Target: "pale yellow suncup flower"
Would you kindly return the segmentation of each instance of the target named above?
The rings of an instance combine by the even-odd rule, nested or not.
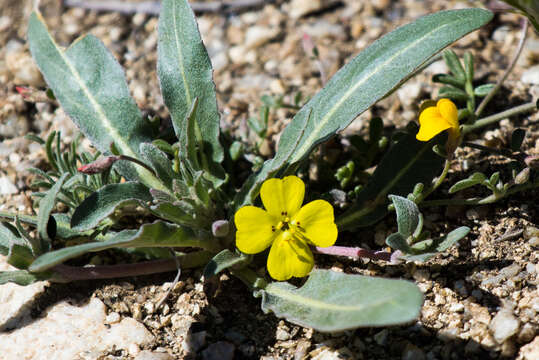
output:
[[[314,265],[314,259],[309,245],[324,247],[332,246],[336,241],[338,233],[337,227],[334,221],[334,212],[331,204],[323,200],[316,200],[302,206],[305,192],[305,185],[301,179],[295,176],[288,176],[282,179],[270,179],[265,181],[261,188],[260,194],[262,202],[266,210],[253,206],[244,206],[237,211],[234,219],[237,230],[236,235],[236,247],[245,254],[255,254],[263,251],[271,245],[267,264],[268,272],[273,279],[280,281],[288,280],[292,277],[303,277],[309,274]]]

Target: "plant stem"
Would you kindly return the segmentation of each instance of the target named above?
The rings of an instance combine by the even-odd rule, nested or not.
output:
[[[477,120],[474,124],[462,126],[462,133],[466,134],[472,131],[499,121],[505,118],[523,113],[530,112],[537,109],[537,105],[534,101],[529,103],[523,104],[502,112]]]
[[[450,168],[451,161],[448,159],[446,159],[442,172],[438,178],[436,180],[431,187],[424,192],[420,194],[420,196],[416,199],[416,203],[420,203],[434,191],[440,186],[446,177]]]
[[[154,170],[149,166],[143,162],[135,158],[125,155],[119,155],[118,158],[120,160],[124,160],[132,162],[137,164],[141,166],[147,170],[155,176],[157,176]]]
[[[60,275],[56,282],[67,282],[79,280],[90,280],[137,276],[146,275],[172,271],[177,269],[177,261],[181,263],[183,269],[199,267],[204,265],[212,258],[213,254],[207,251],[197,251],[199,252],[185,253],[180,254],[175,258],[155,260],[132,264],[109,265],[89,267],[78,267],[61,264],[54,267],[52,271]]]
[[[384,251],[374,251],[362,248],[355,247],[331,246],[329,247],[314,247],[314,250],[318,253],[328,255],[339,256],[343,256],[355,258],[367,258],[377,260],[390,261],[391,257],[391,253]]]
[[[435,206],[458,205],[479,205],[490,204],[495,202],[508,196],[518,192],[524,191],[535,188],[539,188],[539,179],[534,182],[530,182],[522,185],[518,185],[514,186],[509,189],[504,193],[493,194],[484,198],[458,199],[442,199],[426,201],[422,202],[419,206]]]
[[[239,279],[247,286],[252,290],[257,289],[262,289],[266,287],[268,283],[264,279],[260,277],[253,271],[246,267],[241,268],[229,268],[230,273],[235,276]]]
[[[511,62],[502,77],[498,81],[495,86],[487,95],[482,101],[476,110],[475,114],[478,118],[490,101],[495,95],[501,87],[506,79],[513,69],[521,53],[527,37],[528,22],[527,18],[523,18],[522,27],[522,34],[516,51]]]

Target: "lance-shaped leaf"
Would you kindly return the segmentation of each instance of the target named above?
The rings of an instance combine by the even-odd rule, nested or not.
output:
[[[213,249],[214,246],[210,240],[202,239],[198,237],[188,228],[161,221],[157,221],[153,223],[142,225],[139,230],[125,230],[115,234],[107,236],[107,240],[100,242],[88,243],[64,248],[44,254],[36,259],[28,269],[33,272],[40,272],[48,269],[63,262],[89,252],[94,252],[114,248],[145,247],[197,247],[209,249]]]
[[[38,281],[47,280],[50,274],[47,273],[33,274],[25,270],[18,270],[16,271],[4,271],[0,272],[0,285],[10,282],[23,286],[26,286]]]
[[[158,178],[170,189],[172,189],[172,182],[174,178],[178,178],[177,174],[173,172],[172,165],[172,161],[159,149],[151,143],[144,143],[140,145],[140,151],[147,162],[149,163],[156,173]]]
[[[276,316],[285,318],[289,321],[302,326],[311,327],[317,330],[330,332],[363,327],[395,325],[412,321],[418,317],[423,301],[422,293],[413,282],[347,274],[325,270],[314,270],[305,284],[300,289],[286,282],[278,282],[270,283],[262,292],[262,310],[274,312]]]
[[[175,131],[180,141],[182,151],[187,147],[187,119],[196,97],[198,101],[194,116],[197,128],[195,131],[201,136],[205,155],[208,160],[219,164],[223,158],[223,151],[219,142],[219,113],[217,107],[215,88],[212,77],[212,66],[208,55],[200,36],[194,14],[186,0],[163,0],[158,29],[158,61],[157,68],[160,85],[164,101],[170,112]]]
[[[86,198],[75,210],[71,219],[71,225],[74,230],[82,231],[91,229],[96,226],[104,219],[113,213],[115,209],[126,204],[136,202],[147,202],[153,199],[147,187],[142,184],[134,182],[127,182],[118,184],[110,184],[103,187]]]
[[[411,23],[403,26],[377,40],[336,73],[323,89],[318,93],[298,112],[292,121],[285,129],[280,139],[276,156],[272,161],[265,163],[261,171],[246,183],[247,190],[243,189],[235,200],[237,207],[252,202],[258,193],[259,186],[266,178],[274,173],[273,169],[280,169],[286,164],[293,164],[305,158],[316,145],[328,139],[347,126],[359,115],[396,88],[406,80],[430,58],[448,45],[490,21],[493,13],[480,9],[464,9],[444,11],[422,17]]]
[[[129,92],[122,68],[100,40],[90,34],[80,38],[64,51],[55,42],[49,33],[40,14],[34,11],[29,19],[28,38],[31,53],[49,86],[65,111],[80,129],[102,153],[109,154],[111,144],[123,154],[140,159],[139,144],[143,142],[151,142],[151,129],[148,123],[144,121],[141,114]],[[121,169],[125,176],[130,178],[135,177],[150,187],[165,190],[163,185],[147,170],[142,167],[122,162]]]

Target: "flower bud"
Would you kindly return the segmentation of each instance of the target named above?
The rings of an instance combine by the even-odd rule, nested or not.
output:
[[[216,237],[224,237],[228,235],[229,231],[229,222],[226,220],[218,220],[212,223],[212,234]]]
[[[82,173],[91,175],[92,174],[97,174],[102,172],[110,168],[115,162],[119,160],[119,156],[106,156],[108,157],[103,157],[91,163],[80,166],[77,170]]]
[[[520,185],[524,184],[529,181],[530,175],[530,168],[528,167],[526,167],[516,175],[514,180],[515,182],[515,184]]]

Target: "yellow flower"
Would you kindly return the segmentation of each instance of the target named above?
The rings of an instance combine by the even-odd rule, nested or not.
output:
[[[332,246],[337,239],[338,231],[334,219],[333,207],[327,201],[321,200],[312,201],[302,207],[305,191],[305,186],[302,180],[295,176],[288,176],[282,179],[269,179],[263,183],[260,193],[262,202],[266,210],[253,206],[244,206],[235,213],[236,237],[236,245],[239,250],[248,254],[255,254],[263,251],[271,245],[267,264],[268,272],[273,279],[280,281],[288,280],[292,277],[304,277],[311,271],[314,265],[314,259],[309,245],[324,247]]]
[[[456,144],[460,135],[458,116],[458,111],[454,103],[448,99],[440,99],[435,106],[428,107],[422,111],[419,117],[420,129],[416,136],[417,140],[424,141],[429,141],[438,134],[445,130],[449,130],[449,136],[448,143],[452,144]]]

